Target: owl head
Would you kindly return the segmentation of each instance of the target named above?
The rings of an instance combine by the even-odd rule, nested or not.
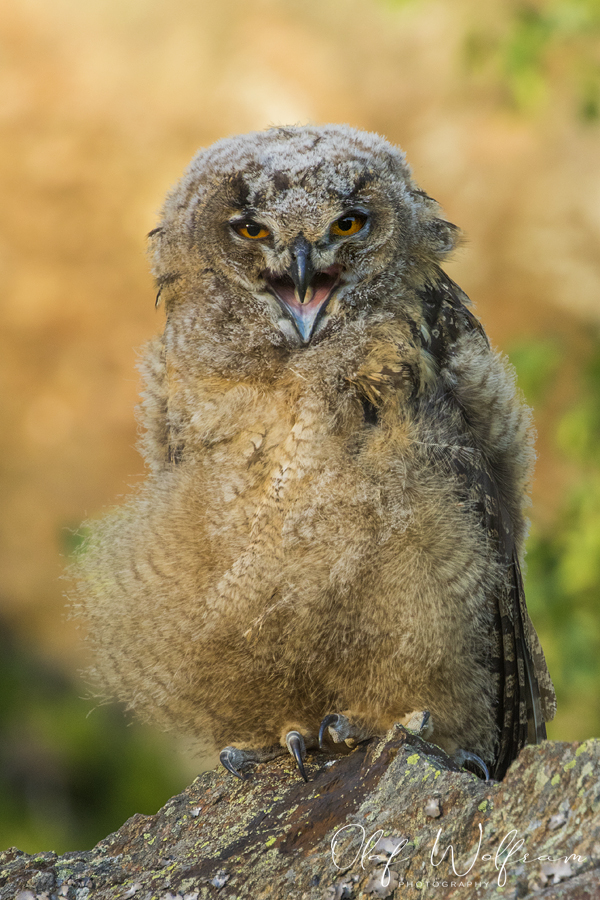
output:
[[[391,315],[402,301],[402,286],[447,255],[456,242],[457,228],[440,218],[437,204],[414,184],[403,153],[379,136],[340,125],[281,127],[224,139],[198,154],[164,204],[161,224],[152,232],[154,272],[160,295],[166,300],[167,316],[179,306],[195,307],[197,318],[209,317],[213,327],[239,337],[239,326],[256,331],[273,344],[297,349],[316,343],[348,321],[383,312]]]

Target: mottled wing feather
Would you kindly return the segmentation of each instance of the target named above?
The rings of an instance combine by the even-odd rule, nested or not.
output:
[[[527,645],[522,615],[523,589],[509,521],[497,488],[481,458],[470,463],[459,459],[453,460],[453,469],[464,490],[464,496],[480,517],[488,541],[505,574],[503,582],[490,598],[494,615],[491,633],[491,653],[487,662],[491,676],[496,680],[498,741],[493,777],[501,779],[509,766],[526,743],[543,739],[545,731],[532,659]]]
[[[489,348],[489,342],[482,325],[467,307],[468,297],[456,283],[452,281],[442,269],[436,268],[436,283],[427,283],[419,292],[425,321],[431,335],[428,349],[436,359],[440,365],[444,363],[458,337],[468,331],[477,331]]]
[[[523,585],[510,518],[482,453],[469,460],[462,454],[453,454],[450,464],[472,506],[478,513],[493,552],[506,574],[501,588],[490,600],[495,610],[491,638],[492,653],[488,661],[491,677],[495,679],[497,687],[498,748],[492,775],[500,780],[525,743],[538,743],[546,737],[544,718],[551,718],[554,711],[554,694],[541,649],[526,609]],[[466,332],[477,331],[488,341],[479,322],[465,305],[466,296],[440,269],[440,281],[421,292],[426,320],[431,334],[428,350],[434,355],[439,366],[444,366],[457,339]],[[538,674],[543,680],[545,703],[541,700]]]
[[[533,685],[533,693],[537,693],[539,704],[534,705],[536,710],[541,709],[542,721],[536,716],[535,725],[536,740],[529,739],[528,743],[537,743],[546,738],[546,729],[544,723],[552,720],[556,712],[556,696],[543,651],[535,629],[527,611],[520,567],[516,554],[513,554],[517,577],[520,585],[520,589],[518,597],[525,638],[529,652],[529,663],[532,667],[531,678]]]

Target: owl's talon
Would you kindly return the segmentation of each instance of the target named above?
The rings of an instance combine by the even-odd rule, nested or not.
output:
[[[432,735],[434,730],[430,712],[427,709],[410,714],[408,721],[402,720],[402,724],[408,729],[419,735],[423,740],[427,740]]]
[[[357,743],[370,737],[372,735],[363,728],[353,723],[349,718],[342,714],[329,714],[322,720],[319,731],[319,745],[322,749],[325,731],[328,730],[330,736],[335,743],[339,743],[346,742],[349,746],[353,746]]]
[[[248,776],[239,770],[245,766],[256,764],[256,762],[251,751],[244,751],[234,747],[228,746],[221,751],[219,758],[222,765],[232,774],[241,780],[245,780]]]
[[[489,781],[490,777],[488,767],[481,757],[470,751],[459,749],[454,754],[454,761],[462,768],[467,761],[480,771],[484,781]]]
[[[335,729],[342,718],[339,714],[327,714],[322,721],[319,730],[318,740],[320,749],[323,749],[323,740],[326,730],[332,727]],[[334,737],[334,731],[330,732],[330,733],[334,742],[339,743],[341,740]]]
[[[308,778],[305,771],[303,761],[306,754],[305,742],[301,734],[297,731],[289,731],[286,735],[285,740],[288,750],[295,759],[299,770],[302,777],[305,782],[308,782]]]

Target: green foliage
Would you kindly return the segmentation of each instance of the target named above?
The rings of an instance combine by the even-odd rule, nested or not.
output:
[[[591,364],[585,374],[585,381],[588,387],[583,392],[579,402],[566,413],[558,425],[557,442],[561,450],[569,457],[576,460],[578,464],[595,472],[598,459],[598,448],[600,444],[600,407],[598,390],[600,390],[600,374],[596,370],[596,364]]]
[[[532,532],[528,543],[526,589],[528,604],[542,641],[557,692],[558,710],[556,721],[549,729],[549,736],[565,740],[581,739],[600,734],[600,572],[600,341],[581,372],[577,403],[562,413],[557,425],[557,449],[572,466],[576,481],[563,498],[556,519],[543,527],[536,523],[534,509]],[[530,399],[543,397],[542,382],[548,378],[544,395],[549,396],[559,373],[559,359],[554,345],[547,342],[533,342],[528,345],[521,344],[511,356],[526,394]]]
[[[588,122],[597,120],[600,113],[600,0],[542,0],[525,2],[514,0],[506,5],[506,15],[494,25],[486,23],[472,29],[464,42],[464,58],[471,73],[485,73],[502,88],[506,101],[517,110],[531,112],[550,102],[565,89],[570,93],[580,118]]]
[[[502,104],[522,113],[534,114],[541,109],[556,106],[557,97],[566,93],[571,107],[582,122],[595,123],[600,119],[600,0],[509,0],[502,4],[487,5],[473,2],[468,14],[473,24],[466,29],[462,50],[463,60],[470,80],[495,89]],[[426,5],[423,0],[377,0],[382,5],[400,10],[408,6]],[[431,3],[431,16],[437,15],[437,5]]]
[[[0,849],[13,844],[30,853],[51,849],[58,852],[89,848],[119,826],[135,812],[152,814],[173,794],[183,789],[187,780],[180,763],[161,736],[136,724],[127,728],[122,711],[114,706],[94,707],[93,701],[83,701],[75,686],[55,667],[45,664],[16,642],[3,622],[0,634]]]
[[[562,358],[562,354],[558,342],[551,340],[529,341],[520,342],[511,348],[510,358],[517,371],[519,388],[523,391],[529,403],[535,406],[539,405],[546,399],[554,379],[559,369]]]
[[[517,106],[523,108],[538,102],[545,95],[546,81],[544,70],[544,58],[555,31],[554,24],[550,16],[530,6],[525,5],[517,10],[510,30],[501,49],[503,74],[509,86],[511,97]]]

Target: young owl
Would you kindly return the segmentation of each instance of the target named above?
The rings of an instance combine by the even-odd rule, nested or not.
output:
[[[153,271],[166,314],[165,333],[147,346],[143,358],[142,449],[150,470],[144,485],[124,506],[93,527],[77,568],[103,690],[141,714],[224,748],[220,760],[235,774],[288,748],[303,774],[306,749],[325,741],[353,743],[385,732],[395,723],[418,723],[425,735],[461,761],[470,759],[499,779],[525,743],[540,741],[555,708],[554,692],[537,637],[526,610],[520,570],[526,526],[523,510],[533,457],[530,417],[505,360],[492,351],[466,296],[439,266],[457,241],[457,228],[441,218],[438,206],[413,180],[402,153],[377,135],[335,126],[279,128],[223,140],[197,155],[164,204],[160,225],[150,233]]]

